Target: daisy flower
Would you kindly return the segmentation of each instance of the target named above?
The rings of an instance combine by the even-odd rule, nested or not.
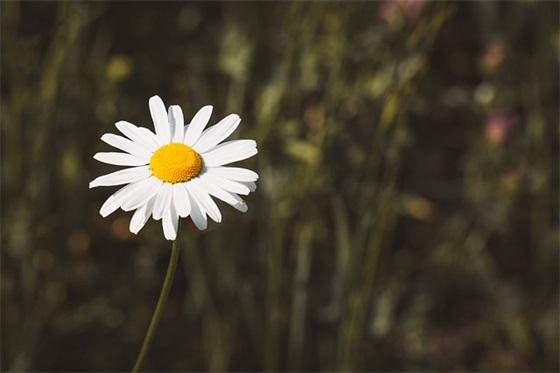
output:
[[[123,152],[101,152],[94,155],[94,159],[104,163],[129,167],[97,178],[90,183],[88,187],[126,185],[107,199],[99,211],[103,218],[120,208],[126,211],[136,210],[130,222],[130,231],[136,235],[151,216],[156,220],[161,219],[165,238],[172,241],[176,238],[179,218],[190,217],[199,230],[207,229],[207,215],[216,222],[221,222],[221,212],[211,196],[220,199],[242,212],[247,212],[247,205],[239,195],[246,195],[256,189],[257,173],[247,169],[223,166],[231,163],[249,158],[257,153],[256,142],[252,140],[232,140],[219,144],[234,132],[241,120],[237,114],[230,114],[213,126],[205,129],[212,112],[212,106],[205,106],[198,111],[189,124],[185,125],[181,107],[172,105],[167,112],[160,97],[154,96],[149,99],[149,107],[155,128],[155,133],[145,128],[136,126],[126,121],[120,121],[115,124],[117,128],[125,137],[113,134],[103,134],[101,140]]]

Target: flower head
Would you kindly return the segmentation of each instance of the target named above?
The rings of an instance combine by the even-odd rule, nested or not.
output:
[[[119,208],[125,211],[136,210],[130,222],[130,232],[137,234],[151,216],[156,220],[161,219],[165,238],[173,241],[176,237],[179,218],[190,216],[197,228],[202,230],[207,228],[207,215],[217,222],[221,221],[221,212],[211,196],[218,198],[242,212],[247,211],[247,204],[238,196],[248,194],[256,189],[257,174],[249,169],[223,166],[231,163],[249,158],[257,153],[255,140],[232,140],[220,143],[235,131],[241,120],[237,114],[230,114],[215,125],[205,129],[212,112],[212,106],[206,106],[200,109],[189,124],[185,125],[182,111],[179,106],[170,106],[167,113],[163,102],[157,95],[149,99],[149,106],[155,129],[155,134],[146,128],[138,127],[126,121],[118,121],[115,126],[125,137],[113,134],[104,134],[100,140],[124,152],[103,152],[93,155],[96,160],[110,164],[129,167],[97,178],[90,183],[88,187],[126,185],[108,198],[99,211],[104,218]]]

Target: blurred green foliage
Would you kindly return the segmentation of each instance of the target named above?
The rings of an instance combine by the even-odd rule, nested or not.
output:
[[[111,189],[88,190],[89,180],[115,169],[93,161],[93,153],[108,149],[97,139],[121,119],[151,128],[147,99],[157,93],[168,104],[179,104],[189,118],[204,104],[214,104],[213,122],[233,111],[244,118],[236,137],[257,139],[259,156],[242,163],[260,174],[258,191],[247,198],[249,212],[243,215],[223,204],[224,222],[201,233],[186,223],[181,261],[167,308],[144,368],[153,371],[559,371],[558,153],[559,127],[558,108],[559,4],[555,2],[424,2],[420,0],[391,0],[376,2],[1,2],[1,144],[2,164],[1,363],[3,371],[125,371],[131,368],[157,299],[171,247],[163,238],[160,223],[150,222],[137,237],[127,232],[131,213],[117,212],[103,220],[97,212]]]

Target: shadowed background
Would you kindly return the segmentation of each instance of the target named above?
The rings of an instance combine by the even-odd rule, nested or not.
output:
[[[559,371],[558,274],[559,4],[555,2],[425,2],[418,0],[372,2],[1,2],[1,151],[2,159],[1,366],[3,371],[128,371],[133,365],[157,299],[169,257],[171,243],[164,240],[160,222],[149,221],[137,237],[127,230],[132,214],[118,211],[103,220],[97,211],[117,187],[88,190],[88,181],[118,168],[93,161],[93,153],[111,150],[98,139],[121,119],[153,129],[147,105],[149,97],[158,93],[167,105],[180,104],[188,121],[203,104],[215,105],[211,125],[233,111],[243,120],[234,138],[256,138],[260,154],[239,164],[259,172],[258,190],[246,199],[250,209],[245,215],[218,201],[224,220],[201,232],[185,221],[180,263],[168,304],[144,369],[155,371]]]

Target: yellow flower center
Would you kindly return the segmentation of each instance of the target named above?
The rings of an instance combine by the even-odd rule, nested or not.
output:
[[[202,167],[202,161],[200,155],[187,145],[180,143],[171,143],[161,147],[154,152],[149,162],[150,170],[154,176],[165,182],[173,183],[186,182],[198,175]]]

